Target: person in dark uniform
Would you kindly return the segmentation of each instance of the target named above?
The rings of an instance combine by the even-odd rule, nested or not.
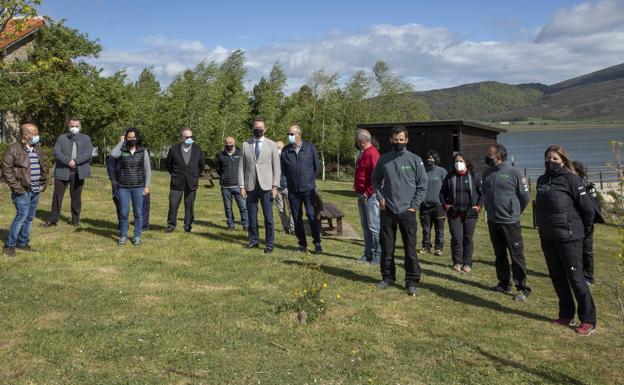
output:
[[[591,199],[595,212],[594,221],[587,230],[583,242],[583,271],[586,282],[591,289],[595,282],[594,273],[594,262],[593,245],[594,223],[605,223],[605,221],[598,196],[598,193],[593,183],[588,181],[587,169],[580,161],[572,161],[573,167],[576,173],[584,182],[585,188]]]
[[[463,271],[467,273],[471,272],[472,266],[473,244],[473,236],[477,222],[478,216],[482,206],[483,198],[480,178],[472,169],[471,165],[461,153],[456,153],[453,158],[453,169],[443,181],[439,197],[446,211],[451,235],[451,249],[453,268],[457,273]]]
[[[530,200],[530,195],[527,180],[519,171],[506,163],[507,157],[507,149],[502,145],[494,145],[489,148],[485,160],[489,168],[483,173],[482,182],[482,187],[490,237],[496,257],[495,263],[498,281],[497,285],[491,289],[497,292],[512,295],[511,285],[513,278],[517,291],[514,300],[525,302],[531,290],[527,285],[527,272],[523,247],[523,241],[521,232],[520,217]],[[511,268],[507,255],[508,250],[511,257]]]
[[[194,219],[194,203],[197,191],[199,176],[203,173],[205,165],[205,159],[201,147],[194,143],[192,129],[186,128],[181,131],[180,142],[170,147],[165,163],[165,166],[171,176],[169,199],[169,206],[167,220],[167,227],[165,232],[170,233],[174,231],[177,223],[177,214],[182,198],[184,198],[184,231],[188,234],[191,230]]]
[[[552,145],[545,152],[545,173],[537,179],[536,215],[541,245],[553,285],[559,300],[559,317],[551,322],[558,325],[570,326],[574,318],[575,306],[574,299],[576,299],[577,306],[576,310],[581,324],[574,330],[581,335],[590,335],[596,328],[596,308],[590,291],[583,275],[583,241],[593,222],[594,210],[590,197],[585,188],[583,180],[575,174],[570,160],[562,146]]]
[[[419,215],[423,236],[421,252],[426,253],[431,252],[431,230],[433,226],[435,230],[435,235],[434,254],[437,256],[442,255],[443,244],[444,240],[444,223],[446,218],[446,214],[440,200],[440,190],[442,186],[442,182],[447,174],[446,170],[439,166],[440,160],[438,152],[431,150],[426,153],[425,166],[427,174],[427,191],[424,201],[420,204]]]

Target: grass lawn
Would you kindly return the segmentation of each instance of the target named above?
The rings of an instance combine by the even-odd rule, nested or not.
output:
[[[244,249],[247,238],[240,228],[230,233],[226,228],[219,189],[201,188],[196,201],[196,221],[191,234],[184,234],[180,221],[174,234],[165,234],[168,188],[168,175],[158,172],[153,175],[151,230],[144,234],[144,245],[117,247],[115,213],[104,168],[94,167],[95,178],[87,180],[83,194],[82,228],[76,230],[68,224],[69,196],[65,198],[62,221],[56,228],[40,227],[49,214],[52,190],[44,192],[32,234],[33,253],[18,252],[17,258],[0,257],[0,384],[624,384],[624,324],[608,284],[620,278],[615,262],[620,236],[613,227],[597,225],[595,240],[597,284],[593,290],[598,312],[598,330],[590,337],[578,337],[572,329],[552,325],[547,321],[557,313],[557,302],[539,246],[537,232],[530,228],[530,210],[523,216],[526,255],[533,292],[527,303],[515,303],[511,297],[487,291],[496,281],[492,250],[484,221],[478,223],[473,274],[459,274],[450,269],[449,231],[443,256],[421,255],[422,280],[417,297],[408,297],[400,286],[379,292],[373,287],[380,277],[378,268],[354,262],[362,254],[362,242],[324,239],[325,255],[315,256],[329,286],[322,293],[328,311],[315,322],[301,326],[292,313],[278,311],[279,306],[293,300],[293,289],[300,288],[304,269],[294,236],[276,232],[276,251],[270,255]],[[346,221],[359,230],[356,202],[349,183],[329,182],[319,184],[325,200],[335,203],[346,212]],[[7,186],[0,186],[0,232],[3,240],[14,213]],[[401,260],[398,279],[402,283],[403,273]]]

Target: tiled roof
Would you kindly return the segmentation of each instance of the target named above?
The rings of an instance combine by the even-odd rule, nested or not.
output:
[[[22,20],[24,23],[21,29],[16,33],[16,24],[17,20],[13,19],[9,21],[4,31],[0,35],[0,50],[2,50],[25,37],[29,35],[34,31],[35,31],[45,24],[44,18],[31,18]]]

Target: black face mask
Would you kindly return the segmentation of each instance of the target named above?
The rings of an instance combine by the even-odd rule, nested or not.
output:
[[[137,145],[137,141],[136,139],[132,139],[130,140],[126,140],[126,143],[127,147],[135,147]]]
[[[562,167],[563,166],[559,163],[558,163],[551,161],[546,161],[545,164],[545,168],[548,173],[555,173],[561,171]]]
[[[225,148],[227,151],[230,151],[234,149],[234,145],[226,145]]]
[[[254,137],[259,138],[263,137],[264,133],[264,130],[259,128],[255,128],[254,127],[253,132]]]
[[[394,150],[398,152],[402,152],[405,151],[406,145],[406,143],[392,143],[392,146]]]
[[[493,158],[489,156],[486,156],[485,159],[486,166],[487,165],[491,167],[496,165],[496,160]]]

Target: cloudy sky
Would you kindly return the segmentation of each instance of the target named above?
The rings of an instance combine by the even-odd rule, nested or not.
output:
[[[283,65],[289,78],[288,92],[305,83],[312,72],[321,68],[347,76],[358,70],[371,68],[377,60],[385,60],[398,73],[413,83],[419,91],[487,80],[515,83],[539,82],[550,84],[624,62],[624,0],[580,1],[567,0],[473,1],[319,0],[315,1],[231,1],[90,0],[45,0],[39,12],[57,19],[66,19],[66,24],[88,34],[90,38],[99,40],[103,47],[100,57],[92,62],[104,69],[106,75],[124,68],[133,80],[143,68],[150,67],[165,86],[179,73],[204,61],[222,61],[234,50],[240,48],[247,52],[248,84],[254,84],[277,60]]]

